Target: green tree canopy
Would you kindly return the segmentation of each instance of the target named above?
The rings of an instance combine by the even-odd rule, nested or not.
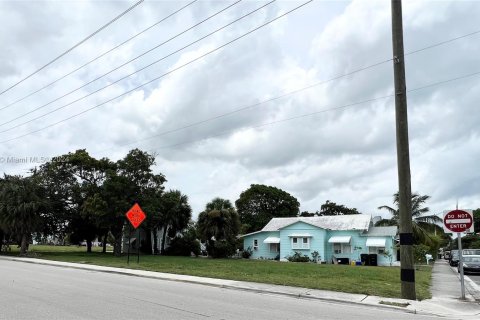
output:
[[[163,228],[163,231],[161,247],[161,254],[165,254],[165,240],[168,232],[172,239],[179,232],[180,232],[187,227],[192,215],[192,211],[188,201],[188,197],[180,192],[179,190],[171,190],[162,195],[160,206],[160,224]]]
[[[205,210],[199,214],[197,225],[197,229],[201,240],[207,242],[207,250],[210,256],[217,258],[218,257],[226,257],[232,255],[235,251],[236,238],[240,230],[240,222],[239,217],[236,211],[232,206],[227,206],[230,202],[227,200],[216,198],[207,204]]]
[[[48,203],[45,198],[45,191],[38,182],[36,176],[25,177],[17,176],[5,176],[0,186],[0,224],[5,228],[7,232],[12,233],[18,236],[21,244],[20,253],[22,255],[26,253],[32,233],[41,230],[43,222],[43,217],[48,210]]]
[[[361,213],[355,208],[349,208],[344,205],[338,204],[337,204],[328,200],[323,204],[322,204],[319,212],[318,213],[319,217],[320,216],[344,215],[359,214]]]
[[[442,223],[442,219],[436,215],[426,215],[429,211],[428,207],[424,206],[425,202],[431,197],[427,195],[420,195],[417,193],[413,193],[411,199],[411,203],[412,223],[414,239],[417,244],[426,244],[432,246],[436,246],[439,242],[430,234],[435,233],[444,234],[443,229],[439,227],[436,223]],[[393,202],[397,208],[395,208],[385,205],[378,207],[378,209],[383,209],[392,214],[392,218],[379,220],[376,225],[381,226],[389,225],[394,226],[399,226],[399,196],[398,192],[393,195]]]
[[[253,184],[246,190],[241,193],[239,198],[235,203],[240,219],[241,223],[247,226],[245,232],[250,232],[259,230],[265,226],[273,217],[294,217],[298,215],[300,205],[297,199],[288,193],[275,187],[263,185]]]

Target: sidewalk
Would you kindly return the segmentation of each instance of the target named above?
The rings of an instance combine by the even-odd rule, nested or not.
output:
[[[475,302],[473,296],[480,292],[469,292],[476,288],[469,288],[468,301],[460,301],[460,285],[457,275],[443,260],[435,263],[432,274],[432,299],[421,301],[414,301],[392,298],[328,291],[259,283],[209,278],[165,273],[119,268],[44,260],[40,259],[11,257],[0,256],[0,258],[6,260],[87,270],[142,277],[161,280],[185,282],[231,289],[250,291],[263,294],[275,294],[307,299],[314,299],[333,302],[354,304],[379,308],[387,308],[400,310],[406,312],[421,314],[436,315],[453,319],[480,319],[480,306],[479,301]],[[408,304],[407,308],[383,304],[385,303]]]
[[[450,267],[447,261],[441,259],[435,262],[432,273],[432,288],[431,286],[432,299],[425,300],[420,302],[415,302],[411,304],[424,312],[429,313],[464,319],[476,319],[480,318],[480,300],[474,299],[480,296],[480,292],[474,282],[473,286],[469,281],[465,280],[466,294],[466,301],[460,300],[461,294],[460,278],[457,272]]]

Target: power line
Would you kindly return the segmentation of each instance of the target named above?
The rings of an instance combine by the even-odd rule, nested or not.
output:
[[[143,2],[145,0],[140,0],[119,15],[114,18],[101,27],[91,34],[55,58],[32,73],[0,92],[0,96],[23,82],[52,64],[67,54],[87,41],[106,28],[125,15]]]
[[[267,103],[284,98],[297,93],[320,86],[339,79],[382,65],[393,60],[390,58],[367,66],[356,69],[347,73],[338,75],[323,81],[317,82],[307,86],[293,90],[271,98],[252,104],[240,107],[226,113],[216,115],[212,117],[208,118],[166,131],[124,144],[120,144],[118,147],[126,146],[141,142],[146,141],[186,129],[202,124],[225,117],[250,109],[254,108]],[[459,36],[436,43],[406,53],[404,56],[410,55],[430,49],[464,38],[475,35],[480,33],[480,30]],[[114,149],[114,147],[98,151],[101,152],[108,151]],[[451,81],[458,80],[456,79],[452,79]]]
[[[246,127],[238,129],[234,129],[223,131],[220,133],[212,135],[199,139],[195,139],[171,145],[160,147],[155,149],[162,149],[173,148],[181,145],[193,143],[220,136],[222,136],[245,129],[253,129],[277,124],[308,117],[316,115],[323,113],[334,111],[343,110],[356,106],[368,103],[386,99],[391,98],[395,96],[395,94],[390,94],[382,96],[368,99],[356,102],[338,106],[325,109],[309,113],[303,114],[269,122],[264,123],[253,126]],[[412,93],[428,88],[448,83],[475,76],[480,75],[480,71],[453,78],[433,83],[419,87],[413,89],[407,90],[407,93]]]
[[[160,20],[127,39],[114,47],[108,50],[96,57],[73,70],[57,79],[30,93],[16,100],[1,108],[0,107],[0,111],[8,108],[18,103],[45,89],[62,80],[94,62],[113,51],[139,36],[156,26],[188,7],[199,0],[194,0],[180,8],[166,16]]]
[[[237,0],[235,3],[231,4],[219,11],[188,28],[172,37],[141,54],[133,58],[102,75],[74,89],[59,97],[14,118],[0,124],[2,126],[8,124],[46,107],[51,104],[78,91],[96,81],[127,65],[154,50],[165,44],[214,17],[242,1],[243,0]],[[88,94],[48,112],[42,115],[0,132],[1,133],[9,131],[23,125],[44,117],[44,116],[48,115],[95,94],[137,73],[142,71],[163,60],[187,48],[192,45],[238,21],[272,3],[277,0],[272,0],[272,1],[224,26],[193,42],[137,70]]]
[[[327,80],[323,81],[301,88],[285,93],[279,96],[268,99],[257,103],[240,108],[224,114],[222,114],[177,128],[170,130],[148,137],[119,146],[125,146],[144,141],[178,131],[230,115],[279,99],[338,79],[377,66],[381,65],[392,60],[391,58],[371,65],[340,75],[334,77]],[[224,45],[173,70],[135,88],[109,100],[68,118],[40,129],[15,138],[4,141],[0,141],[0,143],[11,141],[38,132],[63,122],[101,106],[152,82],[189,64],[239,39],[256,30],[256,28],[248,33]],[[429,49],[463,38],[480,33],[480,31],[476,31],[450,39],[422,48],[406,53],[405,56],[409,55]],[[451,79],[443,82],[450,82],[479,74],[477,73],[467,75]],[[422,89],[422,88],[413,89],[412,91]],[[111,148],[100,151],[100,152],[112,149]],[[292,11],[298,9],[298,7],[292,10]],[[267,24],[273,22],[273,20],[267,23]],[[440,83],[436,83],[432,85],[437,85]],[[281,16],[276,19],[283,17]],[[265,26],[263,25],[258,28]]]
[[[219,118],[251,108],[255,106],[281,98],[285,96],[309,89],[359,72],[390,62],[393,58],[390,58],[350,72],[336,76],[330,79],[287,93],[283,95],[260,102],[250,106],[240,108],[231,112],[188,125],[184,128],[174,129],[145,139],[145,140],[180,130]],[[193,42],[188,45],[177,50],[132,73],[117,80],[97,90],[75,100],[69,103],[42,115],[2,131],[0,133],[8,132],[21,126],[32,122],[84,99],[127,78],[134,74],[143,70],[201,40],[237,21],[245,17],[244,15],[238,19]],[[405,56],[411,55],[420,52],[443,45],[471,36],[479,34],[480,30],[479,30],[452,38],[418,49],[406,53]],[[0,126],[10,123],[49,105],[50,104],[76,91],[108,74],[107,73],[72,91],[60,97],[22,115],[3,123],[0,123]],[[197,25],[218,14],[219,12],[207,18],[196,24]],[[184,32],[194,27],[195,25],[183,31]],[[240,0],[231,5],[234,5],[242,0]],[[229,6],[221,11],[228,9],[231,6]],[[257,9],[258,10],[262,8],[263,6]],[[124,65],[117,67],[119,68]]]
[[[0,131],[0,133],[4,133],[42,118],[50,114],[54,113],[71,105],[93,95],[126,79],[135,74],[140,72],[177,53],[208,37],[217,33],[231,25],[249,16],[276,1],[277,0],[273,0],[242,16],[204,36],[178,49],[131,73],[104,86],[77,99],[59,107],[34,118],[16,125],[7,129]],[[100,77],[60,97],[26,113],[9,120],[3,123],[0,123],[0,126],[7,124],[24,117],[40,109],[45,107],[54,102],[84,87],[90,83],[99,79]],[[241,2],[240,0],[235,3]]]
[[[194,62],[199,60],[225,47],[270,24],[282,18],[295,11],[312,2],[314,0],[309,0],[294,8],[289,10],[282,14],[258,26],[244,34],[233,39],[212,50],[209,51],[173,69],[168,72],[163,74],[140,85],[117,96],[95,106],[51,124],[41,128],[16,137],[1,141],[0,143],[3,143],[19,139],[24,137],[44,130],[74,118],[90,111],[106,104],[110,102],[128,94],[140,88],[156,81],[163,77],[189,65]]]

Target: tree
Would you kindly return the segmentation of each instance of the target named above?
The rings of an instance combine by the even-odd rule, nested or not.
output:
[[[355,208],[349,208],[343,205],[337,204],[334,202],[330,202],[328,199],[321,207],[320,212],[317,213],[317,215],[322,216],[343,215],[360,214],[360,212]]]
[[[207,251],[209,255],[215,258],[226,257],[230,256],[235,252],[236,238],[240,230],[240,221],[237,213],[231,204],[230,201],[218,198],[216,198],[207,204],[205,210],[199,214],[197,225],[197,229],[201,240],[207,242]]]
[[[114,164],[107,158],[97,159],[92,157],[86,150],[82,149],[74,152],[63,155],[41,166],[40,171],[44,179],[48,184],[50,190],[56,195],[61,195],[60,197],[56,196],[54,198],[59,207],[57,211],[63,208],[63,212],[68,214],[67,218],[68,222],[68,228],[71,233],[70,241],[79,242],[86,240],[87,246],[87,252],[91,252],[92,246],[92,241],[99,235],[103,236],[105,240],[108,232],[108,226],[95,214],[99,213],[98,208],[92,208],[93,198],[99,196],[103,191],[103,185],[106,179],[108,172],[115,169]],[[98,200],[95,205],[98,206]]]
[[[425,202],[431,197],[427,195],[420,195],[416,193],[412,193],[412,205],[411,209],[412,217],[412,223],[414,239],[417,244],[424,243],[422,244],[438,245],[438,242],[429,234],[437,232],[443,234],[443,230],[435,223],[441,223],[442,219],[435,215],[424,215],[429,212],[429,208],[424,206]],[[399,211],[398,207],[399,201],[399,195],[398,192],[393,195],[394,200],[393,201],[397,208],[395,209],[386,205],[377,208],[386,210],[392,214],[392,219],[383,219],[376,223],[377,226],[399,226]]]
[[[480,208],[473,210],[474,224],[474,232],[476,233],[480,233]]]
[[[298,215],[300,205],[296,198],[284,191],[275,187],[263,185],[252,184],[249,189],[246,190],[241,193],[239,198],[235,203],[240,219],[241,223],[247,225],[246,233],[259,230],[265,226],[273,217],[295,217]]]
[[[121,255],[121,241],[124,227],[126,220],[124,215],[131,206],[136,203],[142,204],[144,201],[146,204],[153,191],[160,192],[164,189],[163,185],[166,180],[162,174],[154,174],[151,168],[155,163],[155,157],[138,149],[133,149],[124,158],[117,161],[114,165],[114,170],[109,170],[107,173],[102,194],[103,200],[109,205],[105,213],[105,217],[109,222],[111,233],[115,239],[114,246],[114,254],[118,256]]]
[[[0,215],[1,225],[5,226],[10,232],[16,235],[20,238],[20,254],[24,255],[27,251],[29,241],[33,232],[38,231],[42,225],[42,216],[46,213],[48,205],[44,197],[44,191],[34,176],[27,177],[15,176],[5,176],[4,181],[1,185],[0,194]]]
[[[181,231],[187,227],[190,220],[192,211],[190,206],[188,203],[188,197],[177,190],[170,190],[164,194],[161,200],[161,219],[160,219],[163,230],[161,249],[161,254],[165,255],[165,243],[167,232],[173,237],[175,237],[176,233]]]

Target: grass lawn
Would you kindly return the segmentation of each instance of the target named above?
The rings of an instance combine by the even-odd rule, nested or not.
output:
[[[85,247],[39,246],[30,246],[29,253],[34,257],[44,259],[125,268],[130,268],[153,271],[207,277],[267,283],[344,292],[365,294],[386,297],[400,297],[400,267],[378,267],[335,265],[322,265],[310,263],[291,263],[261,260],[231,259],[216,259],[141,255],[140,264],[136,264],[136,257],[131,257],[131,263],[127,266],[127,257],[114,257],[112,253],[101,254],[101,248],[95,247],[93,253],[87,254]],[[416,269],[416,282],[417,298],[421,300],[430,298],[431,267],[423,266]],[[16,249],[12,248],[12,255],[16,254]]]

